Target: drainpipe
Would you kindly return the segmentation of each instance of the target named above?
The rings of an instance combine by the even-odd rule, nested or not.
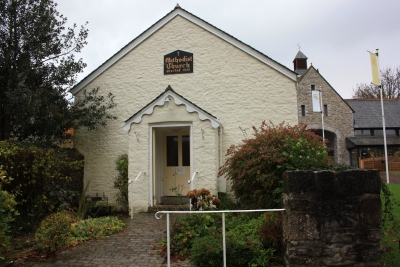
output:
[[[224,157],[223,150],[223,128],[221,123],[218,129],[219,137],[219,167],[223,166],[223,161]],[[221,183],[225,190],[226,192],[226,180],[224,175],[221,181]],[[217,187],[219,192],[221,190],[220,185],[218,181],[219,178],[217,178]],[[225,182],[225,185],[222,184],[223,182]],[[218,171],[219,173],[219,169],[218,167]]]
[[[222,129],[223,131],[222,125],[219,126],[220,143],[220,151],[219,156],[220,154],[219,164],[220,168],[223,164],[223,134]]]

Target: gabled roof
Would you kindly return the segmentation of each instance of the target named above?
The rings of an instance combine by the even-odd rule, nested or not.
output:
[[[149,115],[153,113],[155,106],[163,106],[166,102],[167,98],[172,97],[176,105],[182,105],[182,104],[186,106],[186,110],[190,113],[197,112],[200,120],[210,120],[212,128],[217,128],[221,126],[219,119],[214,116],[185,98],[181,95],[177,93],[169,86],[168,86],[165,91],[158,96],[152,101],[128,119],[127,119],[122,127],[124,131],[128,132],[132,123],[140,123],[142,119],[143,115]]]
[[[264,63],[296,82],[296,73],[281,64],[277,62],[255,49],[207,22],[183,9],[177,5],[173,10],[150,27],[136,38],[134,39],[109,59],[82,80],[69,91],[73,94],[76,94],[88,84],[109,68],[125,55],[131,51],[157,31],[176,17],[180,16],[188,20],[209,32],[217,36],[227,42]]]
[[[347,106],[351,109],[354,114],[355,111],[350,104],[346,102],[348,100],[343,99],[337,92],[329,83],[319,72],[320,71],[316,69],[312,66],[314,65],[310,65],[310,66],[304,74],[299,77],[298,82],[299,84],[301,81],[307,74],[311,69],[314,69],[318,74],[329,86],[341,99],[341,100],[345,102]]]
[[[354,128],[382,128],[382,114],[381,101],[378,99],[371,100],[361,99],[347,99],[346,102],[352,107],[355,112],[353,118],[354,116]],[[385,100],[383,101],[385,120],[385,127],[400,127],[400,100]]]

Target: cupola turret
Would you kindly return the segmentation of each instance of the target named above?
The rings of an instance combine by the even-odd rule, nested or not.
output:
[[[294,64],[294,70],[297,74],[302,75],[306,72],[307,68],[307,57],[299,50],[293,62]]]

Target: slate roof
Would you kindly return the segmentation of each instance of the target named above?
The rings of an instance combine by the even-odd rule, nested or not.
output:
[[[384,140],[383,136],[356,136],[354,137],[346,137],[346,148],[353,148],[359,146],[381,146],[384,144]],[[399,145],[400,143],[400,137],[398,136],[388,136],[387,135],[386,140],[387,145]]]
[[[353,114],[354,122],[354,128],[358,129],[363,128],[382,128],[382,122],[381,101],[379,100],[352,99],[347,99],[346,101],[352,108],[356,112]],[[385,124],[386,128],[395,127],[400,127],[400,100],[383,100],[384,104]]]

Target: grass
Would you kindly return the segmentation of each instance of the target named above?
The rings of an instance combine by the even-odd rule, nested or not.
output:
[[[391,221],[387,223],[388,228],[382,228],[382,238],[381,243],[383,250],[381,261],[384,265],[382,266],[392,267],[396,267],[400,266],[400,233],[398,228],[400,221],[400,184],[388,184],[389,189],[392,194],[394,200],[393,202],[393,211],[392,209],[393,214],[396,219],[395,221]]]

